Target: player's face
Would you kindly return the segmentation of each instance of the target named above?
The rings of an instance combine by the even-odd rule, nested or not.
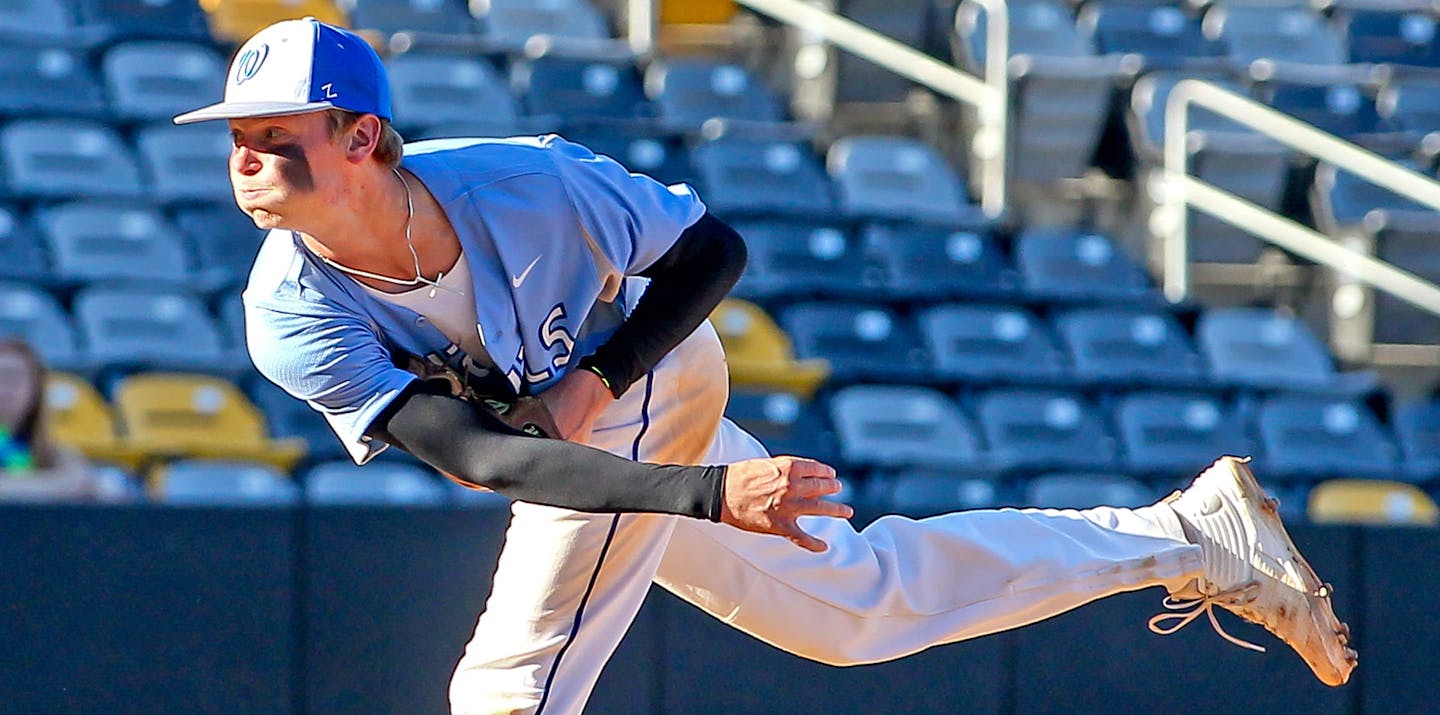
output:
[[[333,206],[328,199],[344,162],[338,142],[331,137],[329,121],[323,111],[304,114],[230,120],[230,127],[234,146],[229,164],[232,187],[237,204],[261,228],[298,228],[317,212]]]

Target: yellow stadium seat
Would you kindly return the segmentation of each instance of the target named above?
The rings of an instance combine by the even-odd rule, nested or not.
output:
[[[124,441],[154,459],[186,457],[261,461],[288,472],[306,453],[306,443],[301,439],[274,440],[269,437],[263,415],[238,388],[226,380],[208,376],[165,373],[143,373],[124,378],[116,388],[115,405],[124,428]]]
[[[788,391],[808,399],[829,374],[828,361],[816,359],[796,360],[790,340],[768,315],[756,305],[739,299],[725,299],[712,314],[711,319],[725,347],[732,382],[737,385],[764,387]]]
[[[218,39],[235,43],[241,43],[259,30],[280,20],[301,18],[309,16],[333,25],[348,27],[348,19],[345,13],[329,0],[200,0],[200,4],[207,14],[212,34]]]
[[[659,20],[662,25],[673,25],[677,24],[694,25],[725,24],[736,14],[737,6],[732,0],[663,0],[660,4]]]
[[[1429,496],[1414,485],[1380,480],[1354,480],[1338,479],[1320,483],[1310,492],[1308,508],[1309,519],[1317,523],[1337,523],[1395,525],[1434,525],[1440,522],[1440,510]]]
[[[144,455],[120,441],[115,425],[115,415],[110,406],[90,382],[81,376],[63,372],[51,372],[45,387],[45,417],[56,443],[74,449],[91,459],[119,464],[134,469]]]

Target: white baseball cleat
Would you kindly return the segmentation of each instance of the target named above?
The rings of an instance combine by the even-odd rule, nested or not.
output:
[[[1263,492],[1247,464],[1248,460],[1225,455],[1200,474],[1189,488],[1164,499],[1180,519],[1188,539],[1202,547],[1205,574],[1165,598],[1165,608],[1185,612],[1156,615],[1149,623],[1152,632],[1171,634],[1204,613],[1222,636],[1236,645],[1260,651],[1264,649],[1223,632],[1211,608],[1217,605],[1262,626],[1296,650],[1321,681],[1334,687],[1346,683],[1357,662],[1357,653],[1348,646],[1350,629],[1335,616],[1330,601],[1331,587],[1319,579],[1290,539],[1276,511],[1278,501]],[[1176,620],[1173,626],[1161,625]]]

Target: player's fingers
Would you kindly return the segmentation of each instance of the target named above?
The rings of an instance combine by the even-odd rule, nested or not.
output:
[[[823,541],[809,534],[799,527],[795,520],[787,520],[782,522],[777,522],[776,526],[780,534],[798,546],[812,552],[823,553],[828,549],[828,545]]]
[[[805,477],[794,481],[795,492],[799,497],[806,498],[825,496],[836,494],[842,491],[843,486],[839,480],[833,477]]]
[[[797,509],[797,515],[806,515],[835,517],[845,519],[851,518],[854,513],[853,508],[846,504],[820,499],[814,499],[803,502]]]
[[[812,477],[833,478],[837,476],[834,468],[824,463],[815,460],[793,457],[785,458],[789,463],[789,474],[792,478],[803,477]]]

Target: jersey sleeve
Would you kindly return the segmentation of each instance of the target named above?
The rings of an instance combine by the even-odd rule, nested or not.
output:
[[[557,137],[552,144],[559,177],[593,246],[621,275],[634,275],[648,267],[669,250],[683,231],[705,214],[706,208],[692,187],[686,184],[666,185],[643,174],[633,174],[614,160]]]
[[[260,373],[299,400],[303,400],[324,417],[357,464],[363,464],[389,446],[382,441],[371,439],[366,433],[375,418],[417,377],[393,364],[389,353],[367,322],[337,310],[315,305],[314,310],[302,313],[250,305],[246,303],[246,337],[251,358]]]

